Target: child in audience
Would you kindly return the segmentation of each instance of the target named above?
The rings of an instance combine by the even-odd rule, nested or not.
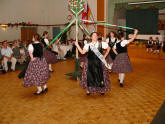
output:
[[[151,37],[150,36],[146,46],[147,49],[145,50],[148,52],[152,52],[153,44],[153,38]]]
[[[160,42],[158,37],[157,36],[154,42],[154,53],[155,53],[159,54],[160,52],[161,46],[161,42]]]

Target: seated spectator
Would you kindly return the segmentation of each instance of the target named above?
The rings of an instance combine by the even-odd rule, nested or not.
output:
[[[0,60],[2,60],[1,49],[0,47]]]
[[[2,74],[6,73],[5,69],[4,68],[4,63],[2,59],[0,59],[0,74]]]
[[[165,52],[165,38],[164,36],[164,40],[162,45],[163,47],[163,52]]]
[[[22,42],[19,38],[18,40],[18,47],[23,47],[23,40]]]
[[[13,57],[13,52],[11,48],[9,46],[8,48],[8,43],[9,42],[5,41],[3,43],[3,48],[1,49],[1,53],[3,58],[4,66],[6,73],[8,70],[8,66],[7,62],[10,61],[12,63],[11,70],[14,71],[15,70],[16,60],[17,62],[16,58]]]
[[[26,60],[25,49],[26,48],[22,47],[20,49],[20,64],[23,64]]]
[[[60,47],[60,43],[58,39],[57,38],[56,43],[55,41],[52,45],[52,51],[56,53],[57,53],[58,56],[57,57],[58,59],[62,59],[65,60],[67,58],[64,57],[64,53],[62,49]]]
[[[13,54],[13,55],[17,60],[20,64],[21,55],[20,52],[20,48],[18,46],[18,42],[16,41],[14,41],[13,46],[13,50],[12,48]]]

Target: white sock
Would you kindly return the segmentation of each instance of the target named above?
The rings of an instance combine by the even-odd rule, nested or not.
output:
[[[119,75],[118,79],[121,80],[121,73],[119,73]]]
[[[123,83],[125,75],[124,73],[120,73],[120,83]]]
[[[49,66],[49,70],[52,71],[52,67],[50,63]]]
[[[42,90],[41,86],[37,87],[38,90],[37,93],[40,93]]]
[[[47,87],[47,85],[46,84],[42,87],[44,87],[44,91]]]

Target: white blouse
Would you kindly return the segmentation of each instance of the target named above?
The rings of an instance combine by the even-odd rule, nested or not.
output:
[[[120,43],[122,47],[126,47],[125,46],[130,43],[129,40],[122,40],[124,41],[120,41],[122,42]],[[119,39],[114,46],[113,48],[116,49],[116,44],[120,42]]]
[[[86,40],[84,40],[84,45],[88,43],[88,41]]]
[[[111,41],[114,42],[115,42],[115,39],[117,38],[111,38]],[[106,43],[109,43],[109,38],[107,38],[106,41]]]
[[[34,50],[34,48],[32,44],[29,44],[28,49],[29,52],[33,52]],[[40,43],[39,41],[36,41],[34,42],[35,44]]]
[[[92,43],[88,43],[84,45],[83,50],[87,51],[88,53],[89,47],[89,46],[93,47],[94,45],[97,49],[99,46],[99,44],[98,40],[95,44],[91,42]],[[102,43],[102,47],[103,49],[107,49],[108,48],[108,44],[105,42],[100,42]]]
[[[45,38],[44,41],[46,44],[47,45],[49,45],[49,40]]]

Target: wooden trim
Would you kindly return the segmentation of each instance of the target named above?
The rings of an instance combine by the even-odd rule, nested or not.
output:
[[[105,12],[105,2],[104,4],[105,0],[97,0],[97,21],[104,21],[105,17],[104,13],[105,14],[104,10]],[[104,26],[97,26],[97,32],[100,32],[104,37]]]

